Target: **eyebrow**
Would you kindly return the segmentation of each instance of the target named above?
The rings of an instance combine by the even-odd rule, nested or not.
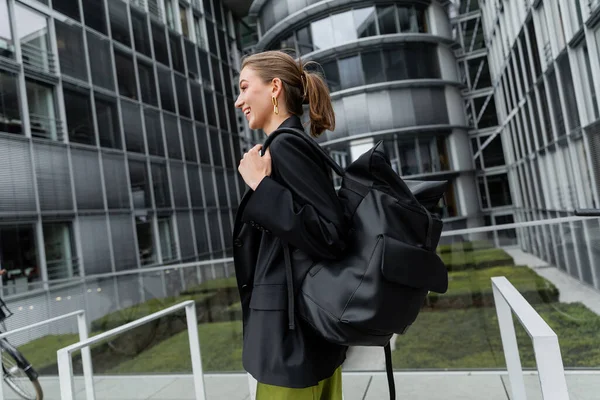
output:
[[[241,86],[243,82],[249,82],[245,79],[243,79],[239,82],[239,86]]]

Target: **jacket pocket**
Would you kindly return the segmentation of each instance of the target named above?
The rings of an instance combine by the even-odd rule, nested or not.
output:
[[[249,307],[256,310],[275,311],[285,310],[287,307],[287,296],[286,285],[274,284],[276,285],[256,285],[253,289]]]

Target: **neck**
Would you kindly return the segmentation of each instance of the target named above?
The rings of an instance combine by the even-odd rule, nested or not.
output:
[[[281,125],[285,120],[291,116],[291,114],[282,112],[281,112],[277,115],[273,113],[271,119],[267,122],[263,128],[263,130],[267,136],[269,135]]]

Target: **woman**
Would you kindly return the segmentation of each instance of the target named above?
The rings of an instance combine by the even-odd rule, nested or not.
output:
[[[328,167],[314,149],[300,138],[283,133],[276,137],[262,158],[258,144],[244,155],[237,170],[249,187],[239,206],[233,233],[235,270],[242,303],[244,335],[243,366],[258,382],[257,399],[308,400],[341,400],[341,366],[345,359],[347,347],[327,342],[296,317],[292,306],[288,306],[288,287],[298,288],[307,271],[293,269],[298,258],[329,259],[339,256],[344,248],[344,218],[342,209],[330,180]],[[335,126],[335,118],[327,87],[320,75],[307,71],[288,54],[277,51],[270,51],[249,56],[243,61],[239,82],[241,92],[235,105],[243,111],[251,129],[261,129],[268,135],[279,127],[303,129],[300,117],[307,102],[310,110],[310,133],[314,137]],[[282,245],[285,241],[292,253],[293,282],[288,286]]]

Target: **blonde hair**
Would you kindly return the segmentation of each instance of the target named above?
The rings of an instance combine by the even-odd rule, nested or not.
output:
[[[266,84],[276,78],[282,80],[285,105],[290,113],[299,116],[303,115],[303,104],[309,104],[310,132],[311,136],[318,137],[326,130],[335,130],[335,116],[328,87],[320,74],[305,70],[307,66],[313,65],[318,66],[317,62],[308,62],[303,64],[300,60],[298,63],[293,57],[283,51],[267,51],[246,56],[242,62],[242,69],[248,67],[256,71]]]

